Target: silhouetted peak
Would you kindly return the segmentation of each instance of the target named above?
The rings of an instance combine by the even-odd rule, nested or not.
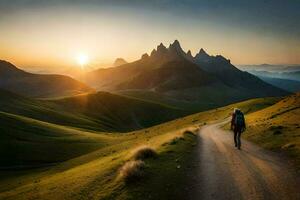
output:
[[[149,58],[149,55],[146,53],[144,53],[141,58],[142,59],[144,60],[145,59]]]
[[[196,54],[195,59],[197,60],[206,62],[210,60],[211,57],[207,54],[203,48],[200,49],[198,54]]]
[[[161,48],[165,49],[166,48],[163,43],[160,43],[157,47],[157,49],[161,49]]]
[[[181,49],[181,46],[178,40],[175,40],[172,44],[171,43],[169,48]]]
[[[154,49],[153,49],[150,55],[151,56],[153,56],[158,52]]]
[[[125,59],[121,58],[117,58],[114,63],[113,66],[115,67],[125,64],[127,64],[127,61]]]
[[[202,47],[199,52],[200,56],[201,54],[204,55],[208,55]]]
[[[180,45],[179,41],[176,39],[175,39],[173,43],[175,45]]]
[[[186,56],[186,54],[182,49],[180,44],[178,40],[175,40],[171,45],[170,43],[169,50],[170,54],[177,57],[180,56],[178,57],[182,57]]]
[[[157,49],[153,49],[149,57],[151,57],[151,59],[155,59],[152,61],[157,61],[164,62],[174,60],[178,60],[187,59],[191,61],[195,60],[194,59],[190,50],[187,53],[183,51],[180,44],[178,40],[175,40],[174,42],[170,44],[168,48],[162,43],[160,43],[157,47]]]
[[[161,44],[157,46],[157,52],[160,53],[164,53],[168,50],[167,49],[163,44],[164,43],[159,43]]]
[[[195,60],[194,59],[194,57],[193,57],[191,52],[189,49],[188,52],[186,54],[186,58],[191,61]]]

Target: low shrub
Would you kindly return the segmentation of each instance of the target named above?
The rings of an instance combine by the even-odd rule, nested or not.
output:
[[[187,130],[185,132],[184,130],[184,135],[191,135],[195,136],[195,133],[193,131]],[[196,129],[195,131],[197,131]]]
[[[129,161],[124,164],[120,170],[120,174],[123,179],[127,182],[134,182],[138,180],[144,176],[145,163],[143,161],[139,160],[135,160],[133,161]]]
[[[176,137],[172,139],[169,143],[169,145],[173,145],[177,144],[180,140],[184,140],[184,138],[182,137]]]
[[[134,150],[133,155],[134,156],[132,156],[134,160],[143,160],[148,158],[152,158],[157,156],[157,152],[151,147],[147,146],[141,146]]]

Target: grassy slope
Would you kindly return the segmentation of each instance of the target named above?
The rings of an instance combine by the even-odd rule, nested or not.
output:
[[[0,90],[0,111],[28,117],[39,120],[68,126],[74,126],[79,128],[88,129],[101,130],[101,126],[91,119],[79,113],[75,114],[68,112],[62,107],[52,102],[32,99],[21,96],[4,90]]]
[[[85,133],[78,133],[83,140],[88,138],[96,142],[109,141],[109,145],[102,146],[91,152],[56,165],[38,169],[30,169],[10,172],[8,171],[0,171],[0,199],[27,199],[32,198],[55,199],[97,199],[101,198],[112,199],[132,199],[137,198],[150,199],[158,196],[155,195],[164,196],[172,194],[174,190],[178,190],[183,187],[184,181],[184,170],[186,170],[188,163],[184,161],[189,157],[194,139],[188,138],[174,145],[164,145],[175,137],[181,137],[184,131],[187,127],[203,125],[205,122],[227,118],[233,107],[239,107],[250,112],[268,106],[278,100],[273,98],[269,99],[257,99],[244,102],[222,108],[200,113],[149,128],[125,134],[116,134],[102,135],[97,138],[95,134]],[[120,167],[126,160],[130,159],[131,152],[137,147],[146,144],[158,150],[159,154],[158,159],[146,161],[148,174],[141,182],[134,187],[126,185],[118,176],[118,171]],[[35,127],[41,125],[35,123]],[[54,134],[52,130],[49,134]],[[166,191],[166,186],[170,189]],[[181,168],[176,167],[180,164]],[[3,112],[2,115],[8,115]],[[175,160],[179,158],[179,162]],[[172,184],[168,184],[171,180]],[[148,194],[156,194],[151,196]]]
[[[264,109],[251,114],[246,117],[248,128],[245,134],[244,133],[245,138],[255,142],[266,148],[277,151],[283,151],[288,153],[295,160],[298,167],[300,170],[300,127],[299,123],[300,119],[300,93],[287,97],[274,105]]]
[[[123,96],[104,92],[97,92],[99,93],[88,95],[89,96],[84,95],[55,101],[55,103],[61,106],[69,112],[76,114],[82,114],[90,118],[93,118],[108,130],[126,131],[139,129],[140,128],[152,126],[175,118],[184,114],[184,112],[178,109],[168,106],[152,102],[142,100],[130,97]]]
[[[45,164],[55,163],[67,160],[110,144],[112,139],[109,135],[91,133],[85,131],[81,131],[71,128],[40,121],[29,118],[11,114],[0,112],[0,167],[14,168],[16,166],[22,167],[39,166]]]
[[[84,129],[99,131],[130,131],[150,126],[173,119],[184,114],[184,112],[174,108],[159,104],[112,94],[104,92],[94,93],[96,94],[83,95],[55,100],[49,101],[29,99],[6,91],[0,90],[0,111],[6,112],[52,123]]]
[[[196,135],[191,134],[187,133],[180,137],[175,138],[169,142],[162,145],[159,149],[159,156],[156,158],[147,159],[145,162],[146,163],[145,176],[142,181],[134,182],[126,185],[122,185],[120,190],[111,194],[107,199],[117,197],[117,199],[154,199],[176,199],[180,200],[186,198],[186,191],[184,191],[187,187],[189,180],[186,175],[188,170],[191,170],[191,161],[194,155],[193,151],[196,144]]]
[[[181,108],[188,110],[191,110],[196,107],[192,102],[183,101],[177,100],[171,97],[168,97],[160,93],[154,91],[138,90],[120,90],[122,91],[117,91],[117,93],[125,96],[138,98],[139,99],[147,99],[148,101],[157,102],[161,104],[168,105],[170,105],[174,107]]]
[[[118,93],[126,96],[139,98],[140,99],[145,99],[150,100],[153,102],[158,102],[162,104],[171,105],[175,107],[189,111],[193,113],[197,112],[204,111],[226,105],[232,104],[232,102],[240,102],[239,97],[240,98],[243,93],[238,91],[231,88],[225,87],[218,91],[219,92],[214,92],[214,89],[211,87],[202,87],[200,91],[199,88],[197,88],[182,90],[178,92],[170,92],[168,96],[165,95],[158,92],[141,90],[134,90],[118,91]],[[185,97],[182,100],[173,96],[179,96]],[[245,99],[247,98],[247,94],[244,94],[243,98]],[[239,98],[235,99],[234,99],[235,95]],[[193,101],[190,99],[194,99],[196,98],[198,99]],[[247,91],[244,92],[247,93]]]

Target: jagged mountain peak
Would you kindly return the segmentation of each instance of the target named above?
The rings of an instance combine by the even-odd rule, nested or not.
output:
[[[176,40],[171,44],[170,45],[168,49],[171,56],[172,55],[173,58],[177,58],[179,59],[186,56],[186,54],[181,47],[181,46],[178,40]]]
[[[219,95],[219,90],[225,90],[220,98],[233,100],[257,97],[277,95],[284,95],[285,92],[263,82],[259,79],[252,75],[241,71],[229,62],[229,60],[219,55],[208,55],[202,47],[194,58],[191,51],[184,52],[178,40],[174,40],[167,49],[163,43],[158,43],[157,48],[153,49],[149,58],[146,53],[140,60],[130,63],[124,67],[115,68],[103,71],[102,69],[98,71],[88,79],[98,90],[123,90],[127,91],[134,90],[154,92],[161,94],[171,95],[176,99],[190,99],[193,101],[197,101],[209,95]],[[207,87],[212,88],[211,93],[207,93]],[[205,94],[199,98],[198,94]],[[197,89],[197,95],[194,94]]]
[[[173,45],[178,46],[180,46],[180,44],[178,40],[176,38],[173,43]]]
[[[162,53],[166,53],[168,51],[167,48],[162,44],[164,43],[159,43],[161,44],[157,46],[157,52],[158,54]]]
[[[156,49],[153,49],[150,55],[151,56],[145,55],[143,55],[142,58],[144,60],[149,57],[149,61],[154,62],[152,61],[159,62],[165,62],[173,60],[179,60],[186,59],[192,62],[194,62],[198,64],[201,63],[220,62],[225,63],[229,63],[230,65],[230,60],[227,59],[220,55],[214,56],[210,56],[202,47],[199,51],[195,56],[193,56],[191,50],[189,50],[186,52],[182,49],[179,41],[178,40],[174,40],[174,42],[170,44],[168,48],[162,43],[158,44]]]
[[[210,57],[202,47],[199,51],[200,52],[195,55],[195,60],[203,61],[206,62],[210,60],[211,56]]]
[[[155,56],[156,52],[157,53],[156,49],[153,49],[151,52],[150,56]]]
[[[166,48],[163,43],[160,43],[157,47],[157,49],[162,48]]]
[[[199,51],[198,55],[197,53],[198,56],[202,55],[209,56],[203,48],[202,47]]]
[[[186,54],[187,59],[190,59],[188,60],[193,61],[194,60],[194,56],[193,58],[191,51],[189,49],[188,52]]]
[[[208,54],[206,52],[202,47],[199,51],[199,54]]]
[[[171,45],[170,43],[169,49],[171,49],[182,50],[181,46],[178,40],[174,40],[174,41]]]
[[[174,42],[170,44],[168,48],[162,43],[159,44],[156,49],[153,49],[149,57],[150,59],[149,61],[161,62],[165,62],[173,60],[180,60],[185,57],[186,57],[186,54],[182,49],[178,40],[175,40]]]
[[[144,60],[150,57],[149,56],[147,53],[144,53],[141,57],[142,60]]]

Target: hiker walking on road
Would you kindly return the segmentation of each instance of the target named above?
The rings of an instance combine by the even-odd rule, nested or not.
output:
[[[244,116],[243,112],[240,110],[236,108],[235,108],[233,113],[232,115],[231,126],[231,130],[233,130],[234,134],[234,138],[235,148],[236,146],[239,150],[241,147],[241,141],[240,136],[241,138],[241,133],[245,131],[246,127]]]

